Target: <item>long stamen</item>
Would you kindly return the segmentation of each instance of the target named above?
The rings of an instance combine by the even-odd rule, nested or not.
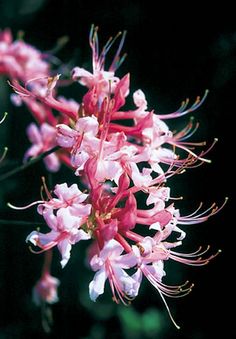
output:
[[[7,205],[9,207],[16,210],[22,210],[27,209],[35,205],[41,204],[45,202],[43,201],[39,201],[41,200],[33,202],[32,203],[21,207],[12,205],[12,204],[8,202]]]
[[[119,55],[122,49],[125,39],[127,32],[128,31],[124,31],[118,48],[113,60],[113,61],[109,69],[109,71],[115,71],[121,65],[124,60],[126,56],[126,54],[124,54],[120,59],[120,56]],[[119,36],[121,33],[120,31],[120,33]]]
[[[109,260],[107,260],[106,264],[106,268],[108,272],[108,277],[112,293],[113,297],[113,301],[115,301],[118,305],[119,303],[119,299],[126,307],[129,303],[129,298],[127,298],[120,285],[119,282],[116,277],[111,265],[110,264]],[[127,299],[128,303],[127,303],[125,299]]]
[[[49,79],[49,77],[47,76],[42,76],[44,77],[40,76],[42,77],[37,77],[30,79],[27,81],[26,81],[25,86],[26,90],[28,86],[33,82],[40,80]]]
[[[114,72],[121,64],[124,60],[126,56],[126,54],[125,54],[121,57],[120,58],[120,53],[122,49],[127,31],[122,32],[118,32],[114,38],[112,37],[109,38],[103,47],[101,52],[99,56],[99,43],[98,36],[97,31],[98,33],[98,27],[93,24],[91,27],[89,37],[89,43],[92,50],[93,68],[93,72],[99,71],[103,71],[104,69],[105,62],[105,58],[107,54],[111,48],[118,38],[122,35],[118,48],[114,57],[111,65],[109,68],[109,72]]]
[[[41,178],[43,185],[43,186],[49,200],[50,199],[51,201],[52,197],[52,196],[49,190],[48,189],[47,185],[46,184],[45,177],[43,177]]]
[[[188,148],[174,141],[167,141],[172,145],[174,145],[184,150],[199,160],[203,161],[204,162],[211,163],[211,160],[207,159],[201,157],[201,155],[198,155],[193,152]]]
[[[172,322],[177,329],[180,329],[180,327],[175,321],[172,315],[168,305],[163,295],[163,293],[160,289],[159,286],[160,288],[159,282],[148,272],[146,272],[146,269],[142,269],[142,270],[144,274],[151,283],[157,290],[165,306],[169,316]],[[170,294],[169,296],[171,296]]]
[[[214,203],[207,209],[204,211],[198,214],[197,214],[200,210],[202,207],[202,201],[200,204],[198,208],[192,213],[188,215],[181,217],[178,218],[178,223],[183,225],[186,224],[195,224],[200,223],[205,221],[210,217],[216,214],[217,213],[224,207],[228,200],[228,197],[226,197],[222,205],[219,207]],[[211,212],[208,214],[206,213]]]
[[[9,113],[5,112],[2,119],[0,120],[0,124],[3,123],[6,118],[8,114]]]
[[[183,101],[179,109],[176,111],[172,113],[166,114],[157,114],[158,118],[163,119],[170,119],[180,117],[194,111],[200,107],[205,100],[209,92],[209,90],[205,90],[205,92],[202,98],[202,99],[198,96],[193,104],[190,108],[186,109],[188,105],[189,101],[188,97],[185,101]]]
[[[181,253],[173,252],[175,251],[170,251],[170,258],[178,262],[186,264],[192,266],[203,266],[209,263],[210,259],[211,260],[221,253],[221,250],[219,250],[214,254],[207,258],[203,258],[198,256],[206,253],[210,247],[209,245],[206,250],[202,251],[201,253],[197,253],[196,255],[189,256],[189,259],[188,256],[186,255]],[[197,257],[197,259],[190,259],[196,257]]]
[[[51,242],[49,243],[45,246],[39,250],[35,250],[31,247],[33,246],[29,246],[29,250],[33,253],[36,254],[40,254],[45,252],[51,249],[57,245],[57,242]]]
[[[197,257],[202,255],[206,253],[210,249],[210,245],[208,245],[205,250],[202,250],[202,246],[198,246],[200,247],[195,251],[190,253],[178,253],[171,251],[171,253],[175,253],[173,254],[183,257]]]
[[[118,32],[114,38],[112,37],[109,38],[107,42],[104,46],[101,53],[100,58],[99,57],[102,66],[104,66],[105,58],[106,55],[110,49],[117,39],[122,33],[123,32]],[[109,71],[111,70],[110,68]]]
[[[4,147],[4,150],[2,155],[0,159],[0,162],[2,162],[6,156],[6,155],[8,151],[8,147]]]

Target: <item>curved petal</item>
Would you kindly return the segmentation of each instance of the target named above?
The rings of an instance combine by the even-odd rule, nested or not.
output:
[[[42,137],[40,132],[39,129],[35,123],[31,123],[27,128],[27,132],[26,130],[29,139],[33,144],[37,144],[42,142]]]
[[[47,224],[51,229],[55,231],[57,230],[57,226],[58,222],[57,221],[57,217],[54,215],[53,210],[54,209],[49,208],[51,209],[47,208],[43,209],[42,213],[40,213],[41,211],[41,209],[39,209],[42,205],[41,205],[38,207],[40,215],[41,214],[42,214]]]
[[[131,252],[130,253],[123,255],[117,256],[117,258],[113,259],[117,267],[120,267],[128,269],[136,265],[137,263],[137,259],[135,255]]]
[[[26,241],[26,242],[30,241],[32,244],[41,248],[44,249],[48,248],[48,246],[51,247],[55,246],[57,244],[57,240],[59,233],[54,231],[44,234],[37,231],[33,231],[27,236]]]
[[[105,260],[108,258],[115,258],[120,255],[123,251],[124,249],[120,244],[120,243],[113,239],[112,239],[105,243],[105,244],[103,248],[100,253],[100,258],[104,260]]]
[[[92,281],[90,282],[89,287],[89,294],[92,301],[96,301],[97,297],[102,294],[104,293],[104,288],[105,282],[107,278],[106,272],[105,272],[104,268],[102,268],[96,273]]]
[[[113,268],[114,274],[116,279],[119,284],[122,291],[123,292],[130,297],[135,297],[137,296],[140,284],[134,279],[127,274],[124,270],[116,267]]]
[[[60,166],[60,162],[56,154],[54,153],[51,154],[46,157],[45,156],[44,162],[48,170],[52,172],[57,172],[59,170]]]
[[[70,239],[72,244],[74,244],[80,241],[81,240],[87,240],[91,239],[91,238],[90,234],[86,233],[84,230],[80,229],[75,235],[70,238],[72,239]]]
[[[62,260],[60,261],[62,268],[64,268],[70,258],[70,254],[72,246],[71,245],[68,238],[66,238],[58,243],[58,248],[62,256]]]

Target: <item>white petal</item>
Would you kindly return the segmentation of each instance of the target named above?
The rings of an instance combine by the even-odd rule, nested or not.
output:
[[[35,231],[34,231],[30,233],[27,237],[25,241],[28,242],[30,241],[32,244],[36,246],[37,244],[38,236],[39,232]]]
[[[161,228],[161,226],[159,222],[154,222],[156,223],[151,224],[149,228],[150,230],[153,229],[159,231],[163,230]]]
[[[131,252],[130,253],[123,255],[118,256],[112,261],[116,264],[115,265],[123,268],[127,268],[127,269],[132,267],[136,265],[137,263],[137,259],[135,255]]]
[[[111,259],[112,258],[116,258],[122,253],[124,249],[123,248],[120,244],[120,243],[113,239],[112,239],[105,243],[105,244],[103,248],[100,253],[100,255],[101,259],[106,260],[107,258]]]
[[[58,248],[62,256],[62,260],[60,261],[62,268],[64,268],[70,258],[70,254],[71,248],[72,247],[68,240],[69,239],[65,239],[58,243]]]
[[[87,233],[83,230],[80,229],[77,233],[76,236],[75,234],[71,240],[72,243],[74,244],[80,241],[81,240],[86,240],[91,239],[91,235]]]
[[[89,294],[92,301],[96,301],[97,297],[102,294],[104,293],[104,287],[107,276],[105,270],[102,268],[95,274],[94,279],[90,282],[89,287]]]

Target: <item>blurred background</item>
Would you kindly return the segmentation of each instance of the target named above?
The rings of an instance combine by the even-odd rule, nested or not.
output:
[[[225,3],[208,11],[198,3],[191,4],[191,8],[172,7],[172,3],[167,1],[165,6],[159,2],[143,1],[103,0],[95,2],[75,0],[0,0],[0,28],[10,27],[16,39],[18,31],[23,31],[25,41],[44,51],[52,50],[58,39],[66,35],[70,40],[56,55],[69,69],[76,65],[90,67],[90,51],[88,43],[88,34],[92,23],[98,25],[101,45],[112,35],[123,29],[128,31],[124,49],[128,56],[118,72],[118,76],[131,72],[131,93],[140,88],[145,92],[149,107],[159,113],[167,113],[175,110],[187,96],[192,102],[207,89],[211,90],[206,101],[193,115],[201,125],[194,138],[199,141],[206,140],[210,142],[216,137],[220,140],[210,154],[212,164],[189,170],[182,176],[170,180],[173,196],[184,195],[184,200],[175,204],[186,214],[191,213],[202,200],[207,208],[214,201],[220,204],[227,195],[231,198],[221,213],[207,222],[187,228],[186,249],[197,249],[198,245],[211,245],[213,252],[221,248],[223,252],[207,266],[198,268],[168,263],[166,281],[171,284],[179,283],[187,279],[196,283],[192,293],[183,299],[167,300],[175,319],[182,326],[179,331],[174,328],[157,292],[147,284],[143,284],[140,295],[129,307],[113,304],[108,290],[95,304],[90,301],[88,295],[88,283],[94,275],[84,264],[86,251],[82,244],[74,248],[68,265],[62,271],[56,256],[52,274],[61,280],[59,294],[60,302],[52,307],[54,321],[51,334],[45,334],[41,328],[40,311],[31,301],[31,288],[39,278],[43,257],[30,252],[25,241],[26,237],[41,221],[34,208],[16,213],[5,206],[8,201],[20,206],[38,199],[42,176],[47,175],[43,165],[39,163],[23,172],[0,183],[0,338],[78,338],[89,339],[164,338],[203,339],[224,337],[228,339],[236,337],[233,313],[235,300],[234,289],[233,237],[235,232],[235,222],[233,218],[233,196],[235,147],[234,134],[236,67],[236,24],[233,10]],[[11,91],[4,77],[0,77],[0,117],[6,110],[9,116],[0,127],[0,147],[8,146],[9,151],[0,168],[0,175],[20,164],[25,151],[30,146],[25,134],[25,127],[33,120],[25,107],[17,108],[12,105],[9,98]],[[61,172],[48,178],[52,184],[64,182],[73,183],[74,178],[68,169],[62,168]],[[64,89],[63,95],[80,100],[79,85]],[[170,122],[173,129],[183,128],[189,117]],[[15,225],[10,220],[32,221],[32,224]]]

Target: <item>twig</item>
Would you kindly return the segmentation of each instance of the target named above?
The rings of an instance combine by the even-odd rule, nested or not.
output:
[[[50,154],[55,152],[56,151],[60,149],[60,146],[57,146],[45,152],[34,158],[33,158],[26,163],[4,174],[0,176],[0,182],[26,169],[44,158]]]

